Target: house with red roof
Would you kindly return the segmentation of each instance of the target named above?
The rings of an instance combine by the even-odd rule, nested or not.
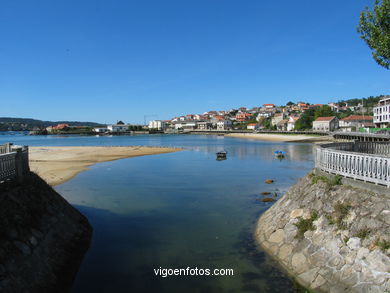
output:
[[[339,124],[340,130],[346,132],[355,131],[362,127],[375,127],[373,121],[373,116],[361,115],[351,115],[349,116],[344,118],[339,121]]]
[[[263,107],[267,109],[271,109],[275,108],[275,105],[273,104],[263,104]]]
[[[337,117],[335,116],[332,116],[328,117],[319,117],[314,121],[313,122],[312,130],[315,131],[327,131],[325,132],[337,130],[339,126],[339,121]]]
[[[250,120],[248,119],[254,115],[250,113],[237,113],[235,117],[236,119],[236,121],[242,122],[248,120]]]
[[[261,128],[259,124],[255,123],[250,123],[247,125],[247,129],[250,130],[259,130],[257,129]]]

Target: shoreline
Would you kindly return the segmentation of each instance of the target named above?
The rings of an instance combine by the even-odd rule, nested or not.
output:
[[[81,172],[87,170],[91,166],[97,163],[111,161],[126,158],[175,152],[180,151],[180,148],[159,147],[137,146],[78,146],[76,147],[73,146],[69,147],[29,147],[29,162],[31,171],[36,173],[50,185],[55,186],[63,183],[71,179]]]
[[[322,142],[333,141],[333,139],[328,136],[313,136],[301,134],[271,134],[251,133],[233,133],[229,134],[226,134],[225,137],[230,137],[248,139],[261,140],[265,141],[282,142],[305,142],[309,143]]]

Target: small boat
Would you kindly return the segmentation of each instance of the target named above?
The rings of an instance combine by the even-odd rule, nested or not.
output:
[[[281,159],[283,159],[285,157],[286,153],[284,151],[278,150],[274,152],[276,158]]]
[[[225,160],[227,156],[227,152],[225,151],[221,151],[216,153],[217,157],[217,160]]]

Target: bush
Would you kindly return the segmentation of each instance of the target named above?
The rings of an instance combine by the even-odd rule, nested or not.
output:
[[[384,252],[386,252],[389,248],[390,250],[390,242],[385,240],[381,241],[377,241],[379,242],[377,244],[380,249]]]
[[[354,237],[358,237],[362,239],[368,238],[367,237],[370,233],[371,232],[368,228],[364,228],[362,229],[361,229],[355,233]]]
[[[336,223],[338,228],[342,230],[344,230],[348,227],[347,226],[344,220],[348,215],[349,211],[351,207],[349,204],[345,203],[337,202],[334,207],[336,218],[335,223]]]
[[[314,221],[318,219],[318,213],[317,211],[313,211],[310,218],[309,219],[305,219],[301,217],[299,219],[298,223],[295,224],[295,225],[298,229],[298,233],[296,237],[299,238],[303,238],[305,232],[311,230],[309,231],[314,231],[316,228],[313,223]]]

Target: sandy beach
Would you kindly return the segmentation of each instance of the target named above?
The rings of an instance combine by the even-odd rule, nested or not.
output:
[[[273,134],[253,133],[230,133],[232,134],[227,134],[224,136],[228,137],[232,137],[248,139],[252,139],[268,141],[283,142],[323,142],[330,141],[331,139],[330,137],[326,136],[315,136],[296,134],[298,135],[292,134],[285,135],[279,134]]]
[[[176,148],[148,147],[140,146],[118,147],[113,147],[29,147],[29,154],[31,172],[32,171],[36,173],[48,183],[53,186],[60,184],[72,178],[82,171],[87,170],[89,166],[97,163],[132,157],[159,154],[179,151],[182,149]]]

